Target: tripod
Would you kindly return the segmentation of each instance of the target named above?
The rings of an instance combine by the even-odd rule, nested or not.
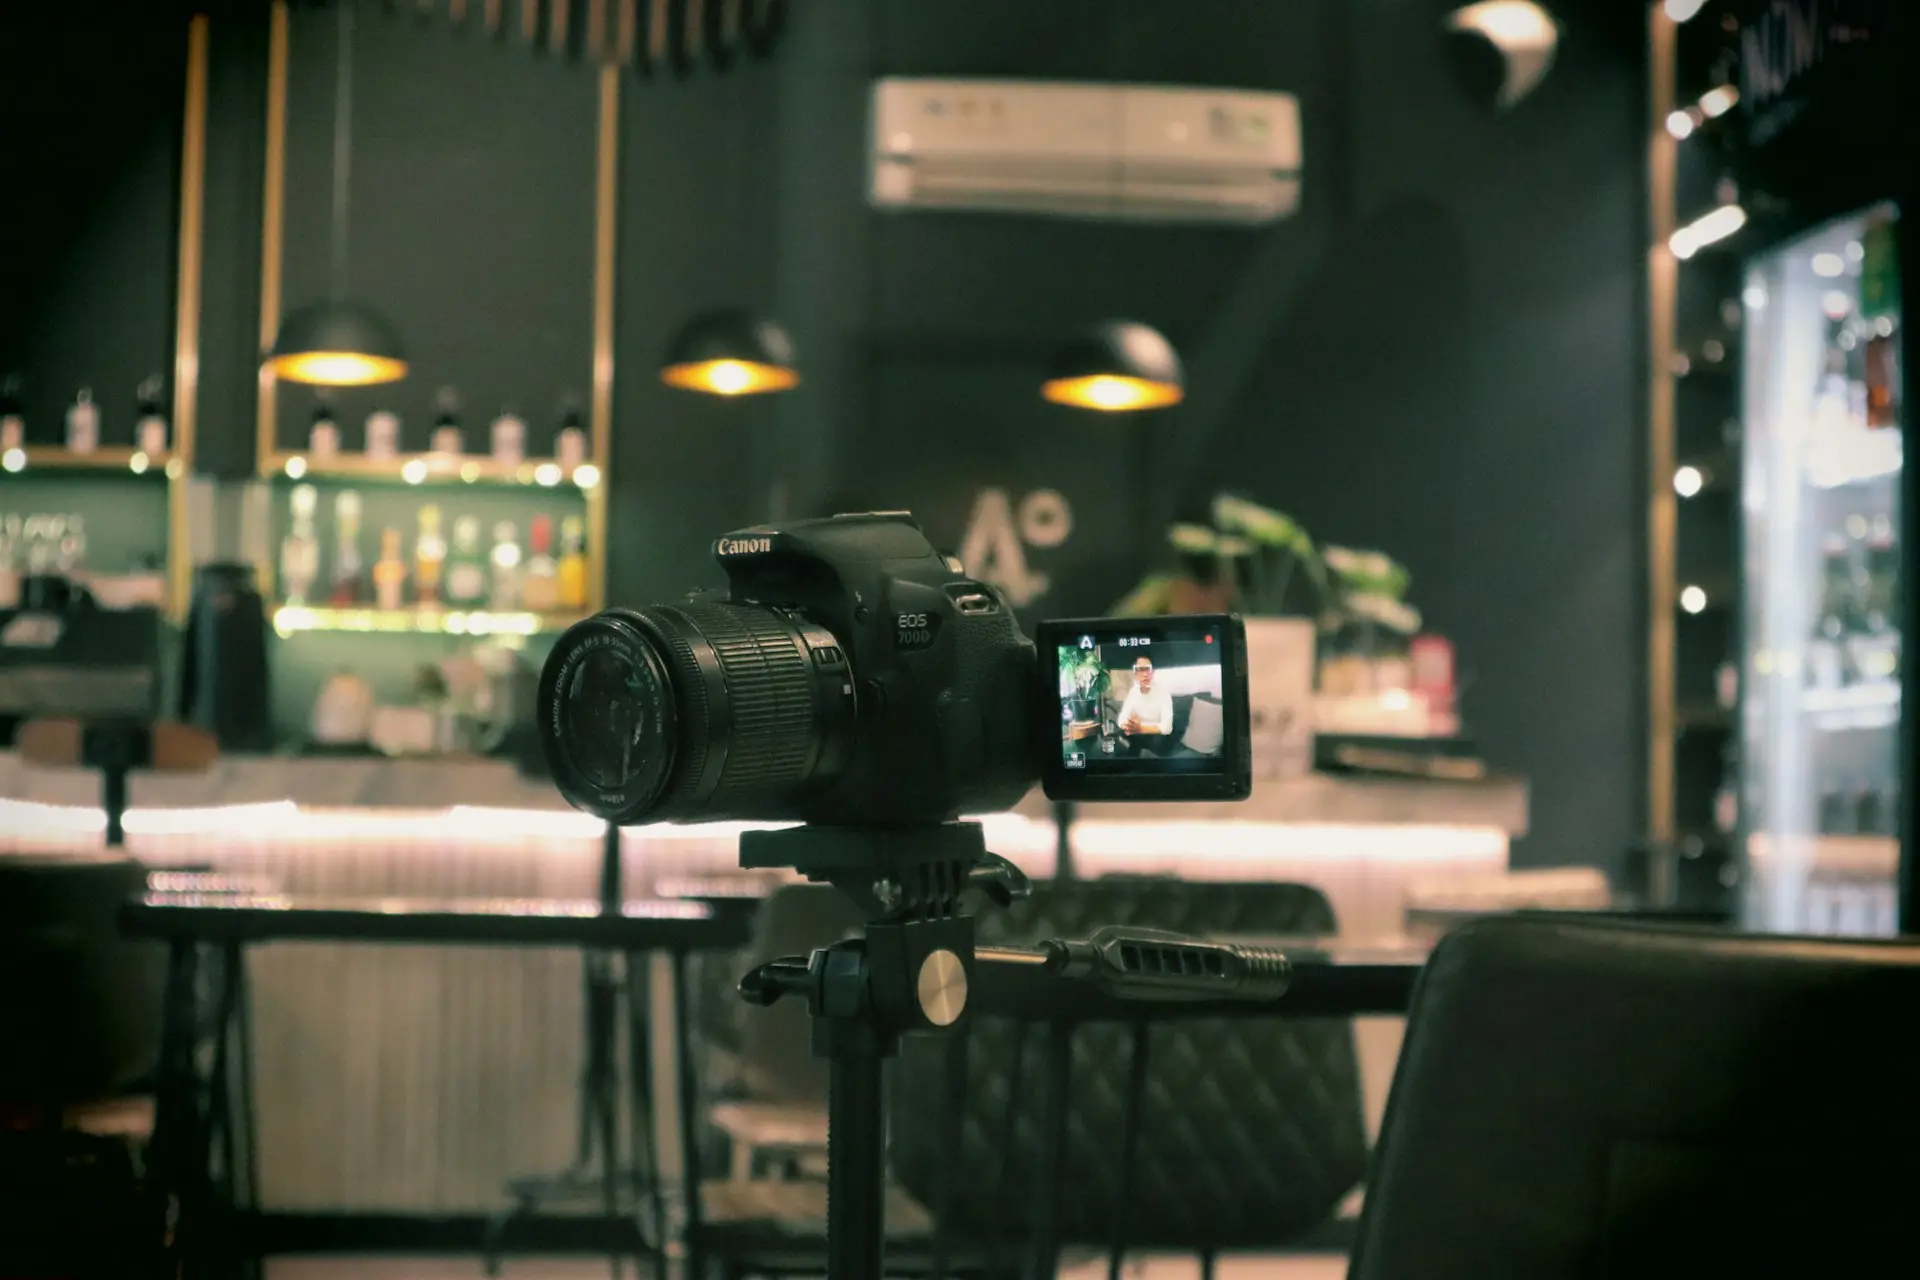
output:
[[[975,948],[973,920],[959,911],[962,892],[977,887],[1000,907],[1028,894],[1032,886],[1014,865],[986,851],[977,823],[886,830],[804,827],[741,835],[743,869],[787,867],[846,892],[869,913],[865,936],[817,950],[809,957],[767,961],[741,979],[741,995],[764,1006],[790,995],[804,997],[813,1016],[813,1050],[829,1060],[827,1247],[827,1280],[880,1280],[884,1273],[884,1065],[906,1034],[954,1031],[976,990],[1013,1003],[1045,995],[1049,985],[1070,989],[1069,1005],[1085,1007],[1078,992],[1099,993],[1124,1005],[1150,1003],[1219,1008],[1222,1001],[1269,1005],[1286,994],[1293,974],[1286,954],[1270,947],[1211,942],[1144,929],[1102,929],[1086,941],[1047,941],[1037,949]],[[1053,1227],[1043,1224],[1036,1233],[1049,1245]]]
[[[623,990],[615,956],[602,952],[584,952],[582,996],[584,1057],[580,1087],[578,1144],[575,1162],[561,1173],[516,1179],[507,1187],[513,1204],[488,1218],[481,1249],[487,1275],[498,1275],[506,1230],[514,1219],[529,1215],[543,1202],[584,1200],[597,1193],[609,1225],[621,1216],[622,1192],[659,1194],[657,1171],[651,1162],[650,1117],[633,1116],[636,1156],[648,1156],[646,1169],[620,1167],[618,1034]],[[597,899],[601,914],[618,914],[624,909],[620,828],[610,823],[604,829]],[[609,1243],[609,1258],[613,1280],[620,1280],[623,1254],[618,1240]],[[644,1082],[648,1065],[637,1044],[628,1068]],[[665,1216],[656,1202],[653,1220],[658,1231]],[[634,974],[626,974],[628,1000],[633,1000]],[[665,1240],[649,1242],[657,1252],[665,1249]]]
[[[813,1050],[829,1060],[827,1273],[829,1280],[880,1280],[884,1242],[884,1135],[883,1066],[906,1033],[950,1031],[965,1013],[974,957],[974,922],[959,910],[962,892],[977,886],[1002,906],[1030,891],[1026,877],[1010,863],[986,851],[978,824],[949,824],[920,828],[881,830],[809,827],[741,834],[741,866],[745,869],[788,867],[849,894],[869,915],[864,937],[839,942],[805,957],[775,959],[750,972],[740,983],[743,999],[765,1006],[791,994],[804,997],[813,1016]]]

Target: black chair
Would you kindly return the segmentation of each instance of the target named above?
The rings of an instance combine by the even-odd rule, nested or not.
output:
[[[1048,1028],[977,1017],[965,1040],[909,1040],[891,1087],[891,1162],[898,1185],[933,1210],[951,1270],[1000,1271],[1017,1263],[1048,1275],[1054,1260],[1022,1256],[1032,1239],[1109,1251],[1111,1265],[1129,1248],[1198,1254],[1207,1270],[1218,1251],[1338,1246],[1319,1234],[1365,1173],[1366,1149],[1362,1098],[1351,1024],[1337,1019],[1212,1020]],[[981,945],[1022,945],[1053,937],[1082,937],[1109,923],[1203,935],[1333,934],[1335,918],[1323,893],[1302,885],[1209,883],[1118,877],[1038,885],[1029,900],[978,917]],[[1049,1141],[1049,1103],[1064,1083],[1064,1140]],[[1048,1079],[1064,1046],[1066,1079]],[[1052,1207],[1052,1223],[1037,1219],[1041,1206]]]
[[[1080,1247],[1185,1250],[1210,1259],[1226,1248],[1285,1249],[1329,1223],[1340,1200],[1362,1179],[1366,1157],[1361,1093],[1350,1024],[1339,1020],[1198,1021],[1144,1028],[1108,1025],[1048,1027],[976,1016],[963,1036],[909,1039],[890,1071],[888,1265],[891,1274],[1005,1275],[1034,1266],[1049,1274],[1055,1260],[1032,1257],[1039,1205],[1055,1207],[1046,1237]],[[1039,884],[1030,899],[977,917],[981,945],[1020,945],[1117,924],[1216,934],[1331,934],[1335,921],[1324,895],[1310,887],[1276,884],[1192,884],[1142,877]],[[710,1223],[704,1243],[724,1275],[818,1274],[824,1257],[824,1186],[802,1183],[773,1184],[762,1196],[767,1212]],[[1066,1122],[1057,1178],[1048,1159],[1049,1117]],[[1066,1108],[1049,1113],[1049,1077],[1066,1067]],[[763,1033],[798,1050],[804,1022]],[[705,1204],[717,1207],[719,1186],[708,1183]]]
[[[1700,1276],[1877,1275],[1912,1249],[1908,1221],[1920,1194],[1920,1103],[1911,1023],[1920,1004],[1920,946],[1756,936],[1654,925],[1518,916],[1469,922],[1440,943],[1422,977],[1374,1160],[1350,1275],[1355,1280]]]

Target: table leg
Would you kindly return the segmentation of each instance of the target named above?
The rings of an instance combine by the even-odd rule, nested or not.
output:
[[[191,1133],[196,1123],[197,1104],[194,1053],[197,1040],[197,947],[190,941],[176,940],[170,944],[163,1008],[162,1046],[156,1081],[154,1132],[147,1151],[145,1176],[158,1219],[154,1224],[152,1271],[156,1277],[172,1277],[178,1272],[186,1159],[196,1144]]]
[[[700,1091],[695,1073],[687,952],[675,951],[672,955],[672,1013],[678,1081],[677,1090],[682,1144],[683,1216],[687,1280],[705,1280],[702,1217],[702,1180],[699,1148],[700,1130]]]
[[[1066,1173],[1067,1121],[1071,1083],[1073,1026],[1061,1020],[1051,1025],[1047,1049],[1047,1077],[1043,1106],[1043,1147],[1041,1153],[1039,1198],[1028,1274],[1031,1280],[1050,1280],[1058,1270],[1060,1189]]]
[[[645,952],[627,954],[625,994],[629,1041],[629,1116],[636,1194],[636,1224],[641,1241],[641,1264],[650,1264],[653,1280],[666,1280],[668,1221],[654,1126],[658,1119],[653,1097],[652,1040],[650,1035],[649,958]],[[640,1221],[644,1213],[651,1222]]]

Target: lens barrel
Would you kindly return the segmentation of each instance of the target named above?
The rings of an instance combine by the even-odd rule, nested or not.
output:
[[[831,632],[794,612],[758,605],[702,604],[608,610],[573,626],[558,641],[542,670],[537,705],[542,745],[558,788],[570,804],[621,825],[650,821],[738,818],[775,820],[798,816],[796,806],[835,780],[852,750],[857,716],[856,684],[845,652]]]

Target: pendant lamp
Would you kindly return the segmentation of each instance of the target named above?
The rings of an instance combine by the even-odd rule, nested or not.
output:
[[[789,335],[777,323],[734,308],[701,313],[684,325],[670,345],[661,370],[661,379],[668,385],[687,390],[728,397],[782,391],[799,384],[795,347]]]
[[[320,385],[353,386],[393,382],[407,375],[407,362],[396,330],[381,314],[344,298],[351,145],[353,3],[339,2],[334,152],[331,274],[328,300],[296,310],[284,317],[271,350],[264,356],[264,364],[279,380]]]
[[[1153,328],[1135,321],[1107,321],[1072,340],[1055,354],[1040,392],[1048,401],[1103,412],[1124,412],[1160,408],[1179,403],[1184,396],[1183,373],[1180,357],[1166,338]]]

